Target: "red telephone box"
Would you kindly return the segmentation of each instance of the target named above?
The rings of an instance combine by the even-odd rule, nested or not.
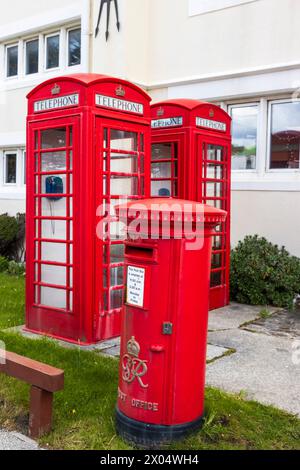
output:
[[[27,273],[26,302],[26,329],[32,331],[84,344],[88,344],[120,335],[120,314],[123,302],[123,263],[124,245],[120,235],[122,224],[113,216],[115,204],[149,195],[150,167],[150,97],[138,87],[124,80],[93,74],[79,74],[49,80],[35,88],[28,96],[27,143],[27,226],[26,269]],[[106,232],[106,237],[98,237],[95,230]]]
[[[178,99],[180,100],[168,100],[151,106],[152,127],[151,192],[152,197],[166,197],[170,196],[198,201],[226,211],[228,215],[226,221],[217,227],[218,233],[214,236],[213,243],[211,275],[210,304],[210,310],[226,306],[229,302],[230,246],[230,204],[231,182],[231,118],[226,112],[216,105],[195,100]]]

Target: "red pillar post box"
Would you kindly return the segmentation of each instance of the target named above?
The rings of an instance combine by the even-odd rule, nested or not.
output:
[[[120,234],[120,225],[114,217],[113,207],[122,200],[135,199],[149,196],[150,152],[150,97],[135,85],[121,79],[94,74],[77,74],[64,77],[52,78],[33,89],[28,96],[27,141],[26,277],[26,326],[27,330],[82,344],[88,344],[118,336],[120,332],[120,316],[123,304],[123,257],[124,247]],[[106,237],[96,236],[98,227],[106,233]],[[103,219],[108,211],[111,217]]]
[[[143,205],[137,206],[131,203],[117,207],[117,214],[120,220],[127,224],[127,240],[125,244],[126,295],[121,330],[120,373],[117,412],[117,431],[127,440],[143,446],[155,445],[182,437],[188,432],[198,427],[203,416],[209,291],[211,244],[214,227],[226,220],[226,212],[196,202],[158,198],[138,201]],[[182,231],[180,220],[187,221],[190,225]],[[164,227],[164,223],[169,223],[169,233]],[[134,234],[134,229],[138,226],[139,234]],[[191,231],[196,238],[190,240]]]
[[[226,211],[228,215],[226,222],[218,227],[217,232],[213,240],[210,299],[210,310],[229,305],[230,241],[231,149],[231,117],[218,106],[210,103],[186,99],[173,99],[151,105],[152,126],[151,196],[155,197],[160,196],[169,196],[199,201]]]

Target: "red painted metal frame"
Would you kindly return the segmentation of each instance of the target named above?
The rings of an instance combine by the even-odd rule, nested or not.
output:
[[[221,238],[221,249],[215,246],[213,251],[210,297],[210,309],[221,308],[229,303],[230,257],[230,217],[231,159],[231,119],[229,115],[216,105],[195,100],[188,100],[181,99],[164,101],[151,106],[152,120],[182,117],[182,125],[171,127],[152,128],[152,151],[156,144],[180,142],[178,149],[178,192],[172,194],[172,196],[198,201],[219,207],[228,212],[228,217],[218,234]],[[226,131],[199,127],[195,124],[197,117],[226,124]],[[210,161],[206,157],[209,145],[222,147],[223,162]],[[222,178],[207,178],[207,168],[214,165],[223,169]],[[209,185],[214,185],[214,192],[219,186],[222,193],[219,198],[216,194],[211,197],[206,193]],[[221,267],[213,267],[219,254],[221,258]],[[221,279],[219,284],[213,281],[221,272]]]
[[[134,132],[140,136],[144,133],[144,150],[137,152],[139,160],[144,155],[144,171],[138,165],[137,176],[139,183],[138,192],[134,197],[149,197],[150,191],[150,98],[143,90],[128,82],[115,78],[92,74],[78,74],[49,80],[35,88],[28,96],[27,141],[27,189],[26,260],[27,267],[26,282],[26,329],[31,331],[82,344],[89,344],[118,335],[120,331],[120,309],[105,309],[103,299],[103,247],[106,243],[96,237],[96,228],[103,219],[103,215],[96,215],[97,209],[107,198],[103,193],[102,181],[105,174],[103,167],[103,157],[104,151],[102,134],[103,128]],[[42,219],[41,202],[46,196],[41,185],[42,176],[40,162],[37,170],[34,166],[36,155],[53,151],[53,149],[41,149],[40,137],[37,150],[35,146],[35,135],[44,130],[63,127],[73,130],[73,142],[71,147],[69,137],[65,146],[54,151],[66,151],[67,166],[72,152],[73,167],[62,171],[50,171],[48,175],[66,176],[66,186],[60,196],[65,197],[67,202],[73,200],[73,214],[68,202],[65,217],[56,217],[51,214]],[[66,263],[41,259],[41,243],[47,241],[41,237],[41,220],[46,220],[52,223],[56,220],[66,220],[67,230],[65,243],[67,247],[73,246],[73,259],[70,255],[70,248],[66,252]],[[99,94],[142,104],[144,111],[142,115],[98,106],[95,99],[95,94]],[[71,94],[79,94],[79,105],[45,112],[34,112],[34,102]],[[35,289],[39,292],[42,287],[56,288],[66,291],[66,309],[59,309],[42,305],[40,294],[35,298]],[[41,283],[41,268],[43,264],[50,266],[66,267],[66,285]],[[144,191],[139,184],[144,177]],[[73,175],[73,188],[71,192],[70,179]],[[118,287],[108,285],[107,288],[113,290]],[[73,222],[73,241],[70,236]],[[71,272],[73,268],[73,284],[71,284]],[[38,179],[38,188],[35,187],[35,179]],[[35,212],[35,200],[39,201]],[[34,243],[39,245],[36,253]],[[112,266],[122,266],[122,262]],[[120,97],[120,92],[126,96]],[[123,288],[123,282],[119,287]]]

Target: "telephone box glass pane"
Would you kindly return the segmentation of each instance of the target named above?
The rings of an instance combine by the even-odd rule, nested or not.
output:
[[[41,223],[41,237],[45,239],[66,240],[67,228],[67,222],[62,220],[42,220]]]
[[[44,261],[50,261],[55,262],[66,263],[66,257],[67,247],[65,243],[60,243],[42,242],[41,245],[41,260]]]
[[[112,196],[123,195],[138,195],[138,178],[136,177],[123,177],[113,176],[111,177],[110,186],[110,193]]]
[[[61,148],[66,146],[66,128],[56,128],[54,129],[49,129],[41,131],[41,145],[42,149],[55,148]]]
[[[60,152],[52,152],[42,153],[41,158],[41,171],[44,172],[58,171],[62,171],[66,170],[66,154],[65,150]]]
[[[67,304],[66,299],[66,291],[62,289],[49,288],[47,287],[42,286],[40,289],[41,293],[41,304],[50,307],[61,309],[66,309]]]
[[[121,308],[123,304],[123,290],[112,290],[110,293],[110,309],[112,310]]]
[[[221,271],[211,272],[211,287],[216,287],[221,285],[222,283],[222,273]]]
[[[110,171],[112,172],[127,173],[137,173],[138,171],[138,157],[134,155],[130,155],[122,154],[111,153],[110,167]]]
[[[156,162],[151,164],[151,176],[153,179],[162,178],[171,178],[172,174],[171,175],[172,166],[171,168],[171,163],[165,162]]]
[[[112,150],[137,151],[138,138],[138,134],[134,132],[129,132],[121,130],[117,130],[111,129],[110,134],[111,148]]]
[[[214,145],[208,145],[207,152],[207,159],[210,160],[221,162],[223,161],[223,147],[218,146]]]
[[[172,152],[172,147],[173,149],[172,143],[156,143],[152,145],[152,161],[163,159],[172,159],[173,155]]]
[[[40,214],[44,217],[64,217],[66,216],[67,202],[67,198],[53,199],[49,199],[46,197],[42,197],[41,200],[41,207],[42,213]]]
[[[53,284],[61,286],[66,286],[67,273],[67,269],[64,267],[48,265],[42,265],[41,268],[41,282],[48,284]]]
[[[152,181],[151,184],[151,192],[152,196],[168,197],[171,196],[172,190],[172,182],[170,181]]]
[[[112,287],[117,286],[119,286],[123,284],[124,270],[123,266],[119,267],[112,267],[110,270],[110,275],[111,285]]]
[[[115,245],[111,245],[110,250],[111,259],[111,263],[116,263],[123,262],[124,258],[124,245],[122,244],[113,244]]]

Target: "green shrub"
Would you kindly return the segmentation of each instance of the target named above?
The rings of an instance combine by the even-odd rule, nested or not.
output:
[[[7,273],[11,275],[20,276],[25,274],[25,267],[24,263],[19,263],[13,260],[8,263]]]
[[[10,216],[7,214],[2,214],[0,217],[0,255],[12,260],[21,261],[24,255],[25,225],[25,214],[19,214],[15,217]]]
[[[9,262],[6,257],[0,256],[0,272],[5,272],[8,268]]]
[[[284,247],[280,248],[266,240],[267,239],[256,236],[248,236],[242,241],[238,245],[232,252],[231,257],[231,298],[238,302],[253,305],[266,305],[270,304],[281,307],[288,308],[293,308],[295,299],[300,290],[300,259],[290,255]]]

